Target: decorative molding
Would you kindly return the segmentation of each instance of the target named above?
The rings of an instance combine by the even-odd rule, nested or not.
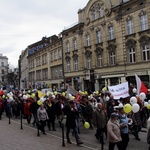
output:
[[[141,16],[146,15],[146,11],[142,10],[141,11],[139,14],[139,16]]]
[[[85,53],[86,57],[90,57],[92,53],[90,50],[86,50]]]
[[[141,45],[146,45],[150,43],[150,37],[146,36],[148,35],[144,35],[140,37],[139,41]]]
[[[137,42],[133,39],[129,39],[128,41],[127,39],[126,46],[126,47],[130,48],[134,48],[136,43]]]

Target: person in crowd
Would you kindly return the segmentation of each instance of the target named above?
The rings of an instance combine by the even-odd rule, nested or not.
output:
[[[147,136],[147,142],[149,145],[149,146],[148,150],[150,150],[150,116],[147,121],[147,131],[148,129]]]
[[[0,120],[1,120],[4,109],[3,99],[0,97]]]
[[[37,118],[38,120],[41,124],[41,129],[44,135],[46,135],[45,128],[47,119],[48,120],[49,119],[45,108],[44,109],[44,104],[40,105],[40,106],[37,111]]]
[[[107,108],[108,118],[110,118],[112,112],[113,114],[114,111],[115,101],[111,99],[109,105],[108,103]]]
[[[80,134],[80,116],[82,113],[82,109],[78,100],[76,103],[77,112],[78,112],[76,115],[76,123],[78,134]]]
[[[106,130],[107,122],[107,117],[105,112],[103,108],[103,104],[102,103],[98,103],[97,106],[96,110],[93,112],[93,123],[95,127],[96,125],[97,130],[95,135],[98,140],[100,140],[101,144],[104,144],[103,134]]]
[[[141,123],[140,111],[136,112],[138,113],[132,113],[132,117],[133,123],[134,131],[133,135],[135,136],[136,140],[140,140],[139,135],[139,133],[141,129],[142,121]]]
[[[108,136],[107,134],[109,145],[109,150],[114,150],[115,146],[116,144],[118,148],[118,150],[122,150],[122,140],[120,130],[120,126],[118,122],[118,115],[115,113],[111,113],[110,118],[107,124],[107,132]]]
[[[31,99],[28,98],[24,104],[24,115],[26,116],[27,122],[29,125],[31,123],[31,119],[32,115],[30,108],[31,103]]]
[[[37,117],[37,110],[39,107],[37,103],[37,101],[35,97],[32,101],[31,105],[30,106],[30,111],[31,111],[33,116],[33,120],[32,125],[35,126]]]
[[[69,136],[70,131],[72,128],[76,141],[77,145],[83,144],[82,140],[81,142],[80,140],[77,132],[76,123],[76,118],[77,108],[75,106],[73,101],[70,101],[68,105],[67,103],[64,108],[64,112],[67,117],[66,120],[66,129],[67,127],[66,132],[67,143],[71,144],[72,143]]]
[[[90,124],[90,128],[93,129],[92,119],[93,111],[92,104],[91,106],[90,101],[87,101],[86,104],[84,111],[85,109],[85,120]]]
[[[127,117],[126,113],[124,111],[123,107],[120,107],[119,110],[119,115],[118,120],[120,125],[121,123],[120,127],[121,133],[122,142],[122,146],[123,150],[126,150],[129,142],[129,132],[128,125],[129,119]]]
[[[48,129],[51,131],[53,128],[53,131],[56,131],[55,126],[55,114],[56,116],[55,108],[55,104],[52,100],[52,97],[49,97],[47,100],[46,104],[46,108],[49,119],[48,120]],[[52,124],[52,129],[51,130],[51,126]]]

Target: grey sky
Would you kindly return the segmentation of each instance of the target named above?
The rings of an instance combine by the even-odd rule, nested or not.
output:
[[[0,51],[3,55],[8,57],[10,65],[14,66],[12,67],[17,67],[18,59],[21,52],[23,50],[29,45],[38,41],[42,39],[43,36],[50,36],[54,34],[58,35],[64,28],[73,24],[78,21],[78,15],[77,13],[79,9],[85,7],[88,2],[88,0],[53,0],[55,1],[49,0],[0,0]]]

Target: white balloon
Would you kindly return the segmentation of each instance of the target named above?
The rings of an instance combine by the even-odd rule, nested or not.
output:
[[[25,95],[23,95],[23,99],[26,100],[28,97]]]
[[[44,97],[42,97],[44,96],[40,97],[40,101],[43,102],[44,101]]]
[[[148,102],[144,102],[144,106],[146,107],[149,103]]]
[[[69,98],[72,97],[72,94],[68,94]]]
[[[132,105],[136,103],[137,103],[137,98],[133,96],[133,97],[130,98],[130,104]]]
[[[109,101],[110,99],[110,97],[108,96],[106,96],[106,101]]]
[[[132,105],[132,109],[133,113],[137,113],[140,109],[140,108],[139,104],[136,103]]]
[[[136,87],[135,89],[134,87],[132,90],[133,93],[136,93],[137,91]]]
[[[54,95],[52,95],[52,98],[55,99],[57,97]]]
[[[148,100],[148,104],[150,104],[150,100]]]
[[[146,98],[146,94],[143,92],[141,92],[139,96],[141,100],[144,100]]]
[[[122,103],[121,102],[118,106],[119,108],[123,108],[124,107]]]

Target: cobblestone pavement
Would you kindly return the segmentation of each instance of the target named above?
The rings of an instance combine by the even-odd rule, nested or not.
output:
[[[69,149],[73,150],[77,149],[78,150],[101,150],[101,146],[99,142],[95,138],[94,133],[95,135],[95,130],[87,129],[83,128],[83,126],[81,123],[81,132],[80,137],[84,144],[80,147],[76,145],[74,137],[70,134],[71,139],[73,143],[74,144],[69,144],[65,142],[65,147],[62,147],[62,134],[61,129],[56,120],[56,127],[57,131],[48,131],[47,127],[46,130],[47,135],[40,134],[40,137],[37,137],[37,130],[32,124],[28,125],[26,119],[23,119],[23,128],[21,131],[20,126],[20,119],[11,119],[11,124],[9,124],[9,122],[8,118],[3,117],[0,121],[0,132],[1,130],[0,137],[0,150],[38,150],[36,149],[45,150],[69,150]],[[127,150],[148,150],[148,146],[146,142],[146,132],[140,132],[140,135],[141,141],[136,141],[133,136],[134,135],[130,135],[130,140],[129,145]],[[108,150],[108,143],[106,139],[105,140],[104,150]],[[117,148],[114,149],[117,150]]]

